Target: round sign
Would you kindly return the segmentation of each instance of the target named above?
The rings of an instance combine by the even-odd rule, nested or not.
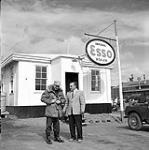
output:
[[[103,65],[105,66],[111,64],[115,59],[116,54],[115,53],[114,49],[109,43],[104,40],[100,39],[93,39],[89,41],[88,41],[86,45],[86,51],[87,55],[91,61],[99,65]]]

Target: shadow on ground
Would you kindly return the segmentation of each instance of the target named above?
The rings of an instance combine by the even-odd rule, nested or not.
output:
[[[8,130],[8,129],[13,131],[25,128],[30,127],[27,125],[22,125],[18,126],[20,125],[15,125],[15,120],[8,119],[4,118],[3,120],[2,118],[2,131]]]

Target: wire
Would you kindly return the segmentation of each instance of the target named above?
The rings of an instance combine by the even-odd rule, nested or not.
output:
[[[115,23],[111,23],[111,24],[99,32],[97,35],[101,34],[103,32],[108,28],[114,24]]]

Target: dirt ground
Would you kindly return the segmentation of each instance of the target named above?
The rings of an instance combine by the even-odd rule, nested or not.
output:
[[[52,145],[48,145],[45,141],[45,136],[44,132],[45,128],[45,118],[40,118],[18,119],[2,119],[2,128],[1,145],[0,149],[3,150],[71,150],[127,150],[149,150],[149,126],[145,126],[141,131],[134,131],[130,130],[127,125],[125,120],[124,123],[120,123],[115,117],[107,115],[93,115],[85,114],[87,125],[83,127],[84,136],[84,140],[82,143],[72,142],[68,142],[69,136],[69,129],[68,124],[61,122],[61,137],[66,141],[63,143],[58,143],[54,141]]]

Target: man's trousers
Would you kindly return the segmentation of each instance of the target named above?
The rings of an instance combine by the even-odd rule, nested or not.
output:
[[[54,138],[58,138],[60,133],[60,126],[59,119],[57,118],[51,117],[47,117],[46,124],[46,134],[47,136],[51,136],[52,128],[53,126]]]
[[[83,139],[82,132],[82,115],[70,115],[69,118],[69,125],[71,137],[72,139],[76,139],[76,135],[75,128],[77,129],[77,139]]]

